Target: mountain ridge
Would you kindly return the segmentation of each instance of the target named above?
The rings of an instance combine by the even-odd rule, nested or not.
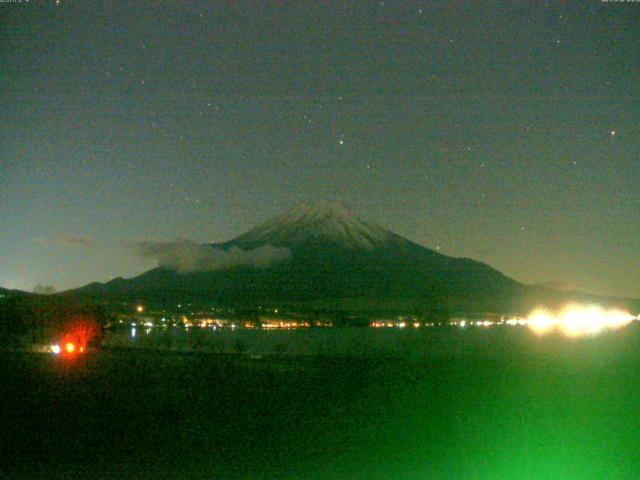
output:
[[[249,252],[270,246],[291,251],[291,256],[258,266],[239,263],[235,265],[226,259],[219,267],[206,270],[180,272],[163,264],[130,279],[118,279],[105,283],[95,283],[73,290],[70,294],[81,294],[137,301],[151,299],[168,304],[188,301],[245,306],[288,303],[300,305],[321,304],[330,308],[352,298],[360,304],[398,304],[416,310],[458,313],[469,312],[520,313],[539,304],[556,304],[575,298],[607,302],[611,297],[593,296],[524,285],[482,262],[471,259],[448,256],[413,242],[386,229],[364,220],[344,205],[333,202],[309,203],[305,202],[262,223],[229,241],[200,245],[195,252],[214,257],[242,250]]]

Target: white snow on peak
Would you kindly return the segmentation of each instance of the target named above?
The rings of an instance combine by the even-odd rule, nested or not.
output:
[[[392,232],[362,220],[357,214],[347,207],[337,202],[322,201],[314,203],[310,202],[305,202],[278,216],[258,226],[236,239],[242,243],[271,243],[275,245],[295,243],[318,240],[332,242],[352,248],[365,248],[369,249],[397,238]]]

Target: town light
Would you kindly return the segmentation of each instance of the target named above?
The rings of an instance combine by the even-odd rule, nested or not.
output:
[[[555,326],[555,320],[551,314],[544,310],[536,310],[529,316],[528,321],[528,325],[535,333],[539,334],[543,334],[545,333]]]
[[[624,311],[612,309],[608,310],[598,306],[583,306],[571,304],[556,312],[539,309],[531,313],[527,319],[528,326],[537,334],[545,334],[554,330],[558,330],[568,337],[575,337],[597,334],[605,330],[614,330],[625,326],[635,319],[632,315]]]

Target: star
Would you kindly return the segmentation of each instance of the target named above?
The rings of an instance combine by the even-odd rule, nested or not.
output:
[[[610,134],[612,137],[616,135],[616,131],[615,130],[611,130]]]
[[[339,142],[340,145],[343,145],[344,144],[344,140],[340,139]]]

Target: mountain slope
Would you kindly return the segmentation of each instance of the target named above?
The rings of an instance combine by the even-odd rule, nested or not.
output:
[[[10,289],[0,288],[0,301],[4,300],[2,299],[7,299],[19,296],[31,296],[32,294],[18,290],[14,290]]]
[[[177,273],[176,269],[161,266],[131,279],[117,279],[105,284],[92,284],[73,292],[121,299],[153,301],[168,304],[191,301],[244,306],[285,303],[306,306],[313,305],[331,309],[339,305],[358,305],[358,309],[400,309],[430,312],[508,312],[519,311],[547,297],[559,303],[567,298],[565,293],[527,287],[483,263],[469,259],[449,257],[414,243],[383,228],[365,221],[343,205],[326,202],[316,204],[304,203],[272,219],[225,243],[199,246],[196,253],[210,258],[222,254],[235,255],[239,252],[254,252],[267,246],[287,250],[291,254],[260,268],[243,264],[224,263],[224,268]],[[180,257],[167,263],[174,266],[180,262]]]

